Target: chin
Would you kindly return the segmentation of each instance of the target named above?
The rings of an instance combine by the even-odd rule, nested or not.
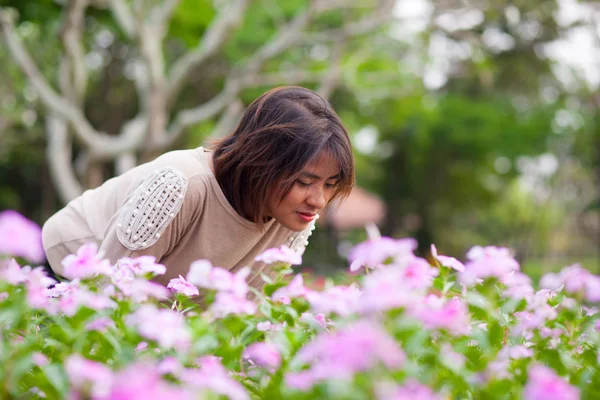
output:
[[[279,220],[280,224],[284,226],[286,228],[290,230],[295,232],[299,232],[305,230],[309,225],[309,223],[305,223],[294,221],[283,221]]]
[[[304,230],[308,227],[308,223],[303,226],[299,224],[286,224],[285,227],[292,231],[296,232],[300,232]]]

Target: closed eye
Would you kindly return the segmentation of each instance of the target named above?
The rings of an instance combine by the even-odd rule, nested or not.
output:
[[[296,182],[299,186],[304,187],[309,187],[313,184],[310,182],[306,182],[299,180],[296,181]]]

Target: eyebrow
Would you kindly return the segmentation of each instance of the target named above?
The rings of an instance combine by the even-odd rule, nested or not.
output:
[[[302,172],[302,175],[311,179],[315,179],[318,180],[322,179],[321,177],[315,174],[308,172]],[[327,178],[326,180],[338,179],[340,178],[340,174],[338,173]]]

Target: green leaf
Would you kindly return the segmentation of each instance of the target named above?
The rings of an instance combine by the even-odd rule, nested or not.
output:
[[[11,366],[8,376],[10,376],[9,387],[12,394],[17,396],[19,393],[19,391],[23,377],[31,368],[34,365],[31,357],[31,353],[21,353],[20,358],[10,364]]]
[[[68,387],[66,376],[63,369],[61,365],[57,364],[50,364],[41,368],[48,381],[56,391],[60,394],[62,398],[65,398],[67,393]]]

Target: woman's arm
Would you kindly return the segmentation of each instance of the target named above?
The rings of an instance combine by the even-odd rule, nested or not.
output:
[[[163,167],[150,174],[132,193],[109,222],[100,250],[98,254],[114,263],[122,257],[135,257],[143,255],[150,255],[156,257],[157,262],[165,255],[171,252],[187,229],[197,210],[199,202],[196,191],[188,190],[188,179],[184,174],[172,167]]]

